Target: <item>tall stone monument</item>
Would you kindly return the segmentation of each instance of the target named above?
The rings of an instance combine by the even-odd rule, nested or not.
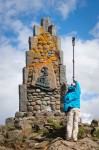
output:
[[[41,19],[41,25],[39,26],[35,25],[33,31],[33,37],[29,37],[29,51],[26,51],[26,67],[23,68],[23,82],[19,87],[19,111],[22,112],[32,112],[33,114],[37,112],[42,112],[51,111],[56,112],[61,110],[62,106],[62,100],[65,90],[66,77],[65,72],[66,68],[63,64],[63,53],[61,49],[61,38],[58,36],[56,36],[56,27],[55,25],[51,25],[51,20],[48,18],[45,18]]]

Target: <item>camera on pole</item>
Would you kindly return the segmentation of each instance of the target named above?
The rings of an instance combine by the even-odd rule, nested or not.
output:
[[[72,37],[72,41],[73,51],[73,80],[74,82],[75,74],[75,67],[74,62],[75,64],[74,59],[74,51],[75,41],[75,37]]]

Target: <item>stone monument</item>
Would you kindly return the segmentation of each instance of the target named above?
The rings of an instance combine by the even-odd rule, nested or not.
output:
[[[36,25],[34,26],[33,33],[33,37],[29,37],[29,51],[26,51],[26,67],[23,68],[23,82],[19,87],[19,111],[22,112],[30,112],[34,114],[37,112],[44,112],[48,111],[57,112],[61,110],[62,110],[62,106],[63,96],[66,90],[66,77],[65,73],[66,69],[65,65],[63,65],[63,52],[61,49],[61,38],[58,36],[56,36],[56,27],[55,25],[51,25],[51,20],[48,18],[44,18],[40,20],[42,21],[40,26]]]

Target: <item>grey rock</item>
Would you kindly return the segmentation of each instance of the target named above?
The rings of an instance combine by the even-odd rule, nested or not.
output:
[[[41,105],[41,110],[45,110],[46,109],[46,105]]]
[[[49,31],[51,35],[56,35],[56,26],[55,25],[51,25],[48,27],[48,31]]]
[[[42,103],[42,101],[41,100],[37,100],[36,103],[37,105],[41,105]]]
[[[59,52],[59,64],[62,65],[63,65],[63,51],[61,49]]]
[[[51,102],[51,105],[55,105],[56,102]]]
[[[44,148],[48,145],[49,141],[42,141],[42,142],[35,144],[34,145],[34,149],[46,149]]]
[[[45,95],[46,93],[45,92],[41,92],[40,95]]]
[[[49,95],[50,95],[54,94],[51,92],[46,93]]]
[[[31,50],[32,49],[36,49],[37,47],[38,40],[37,37],[33,36],[35,37],[29,37],[29,49]],[[35,28],[34,26],[34,30],[38,31],[35,29]]]
[[[3,135],[0,135],[0,144],[4,144],[5,139]]]
[[[60,111],[58,111],[54,113],[54,116],[60,116],[61,115]]]
[[[61,50],[61,37],[60,36],[56,36],[56,39],[57,49]]]
[[[37,94],[38,93],[42,91],[40,89],[36,89]]]
[[[13,131],[8,131],[7,135],[8,133],[8,138],[15,139],[20,139],[20,141],[23,137],[23,135],[22,130],[11,130]]]
[[[30,66],[28,65],[31,64],[34,58],[34,53],[31,51],[26,51],[26,66]]]
[[[42,18],[41,21],[41,26],[43,26],[45,32],[49,31],[48,30],[49,25],[50,27],[51,21],[49,18]]]
[[[27,97],[29,100],[32,100],[33,96],[31,95]]]
[[[31,105],[34,106],[36,105],[36,102],[31,102]]]
[[[25,112],[26,110],[27,112],[27,88],[25,84],[21,85],[19,85],[19,111]]]
[[[27,84],[27,82],[28,78],[29,68],[25,67],[23,69],[23,84]]]
[[[44,105],[47,105],[47,102],[46,101],[42,101],[43,106]]]
[[[52,102],[53,99],[55,102],[56,98],[52,96],[50,97]]]
[[[54,112],[55,110],[55,104],[51,104],[51,108]]]
[[[59,105],[60,105],[60,101],[56,101],[56,104]]]
[[[27,93],[30,94],[35,92],[35,89],[27,89]]]
[[[30,102],[31,101],[27,102],[27,106],[30,106]]]
[[[11,118],[7,118],[5,122],[6,125],[9,126],[14,126],[14,123],[15,121],[13,117],[9,117]]]
[[[40,110],[40,106],[39,105],[35,105],[34,108],[34,110],[37,110],[35,111]]]
[[[40,34],[40,26],[34,25],[33,34],[35,36]]]
[[[91,123],[91,127],[99,127],[99,119],[93,119]]]
[[[56,109],[59,110],[60,110],[60,105],[56,105]]]
[[[32,106],[28,106],[27,108],[29,111],[33,111],[33,107]]]
[[[0,146],[0,150],[15,150],[12,148],[8,148],[4,146]]]
[[[60,84],[62,84],[66,83],[66,66],[64,65],[60,65]]]
[[[53,112],[49,111],[45,113],[45,116],[53,116]]]
[[[44,100],[46,101],[51,99],[50,98],[50,97],[44,97],[43,101]]]
[[[54,98],[60,98],[60,95],[58,94],[54,96],[56,97]]]
[[[25,112],[21,112],[19,111],[15,113],[15,117],[20,118],[18,117],[23,117]]]
[[[91,138],[86,138],[82,139],[77,142],[73,142],[69,141],[69,142],[58,137],[59,138],[54,139],[48,147],[47,150],[58,150],[56,149],[61,150],[92,150],[90,149],[94,150],[98,149],[98,144],[90,139]]]
[[[47,101],[48,106],[51,102],[49,101]]]
[[[39,94],[37,93],[33,93],[33,96],[37,96]]]
[[[31,112],[27,112],[26,111],[25,116],[29,117],[33,116],[33,113]]]
[[[33,101],[32,99],[28,99],[28,101],[29,103]]]
[[[37,98],[42,98],[42,95],[38,94]]]
[[[22,130],[24,136],[26,137],[30,135],[31,132],[32,134],[32,127],[28,120],[21,120],[19,123],[20,126]]]

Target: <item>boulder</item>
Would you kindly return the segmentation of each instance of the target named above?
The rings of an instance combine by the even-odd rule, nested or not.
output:
[[[13,131],[8,131],[7,136],[8,134],[8,138],[13,139],[20,139],[20,141],[23,137],[23,135],[22,130],[11,130]]]
[[[21,120],[16,123],[18,124],[15,124],[15,126],[21,129],[22,129],[23,134],[26,138],[31,132],[32,134],[32,127],[28,120]]]
[[[91,123],[91,127],[99,127],[99,119],[93,119]]]
[[[15,113],[15,116],[16,118],[23,117],[25,112],[21,112],[19,111]]]
[[[6,125],[9,126],[14,126],[14,118],[12,117],[8,118],[7,118],[5,122]]]
[[[0,135],[0,144],[3,144],[4,143],[4,139],[5,139],[3,135]]]
[[[47,141],[42,141],[44,142],[36,143],[34,145],[34,149],[38,149],[42,150],[43,149],[47,147],[45,146],[47,146],[49,142]]]
[[[95,150],[99,148],[97,143],[93,141],[89,138],[85,138],[78,141],[79,142],[66,141],[60,138],[55,138],[57,139],[54,139],[48,147],[47,150],[58,150],[56,149],[61,150]]]
[[[13,150],[15,149],[4,147],[5,146],[0,146],[0,150]]]

